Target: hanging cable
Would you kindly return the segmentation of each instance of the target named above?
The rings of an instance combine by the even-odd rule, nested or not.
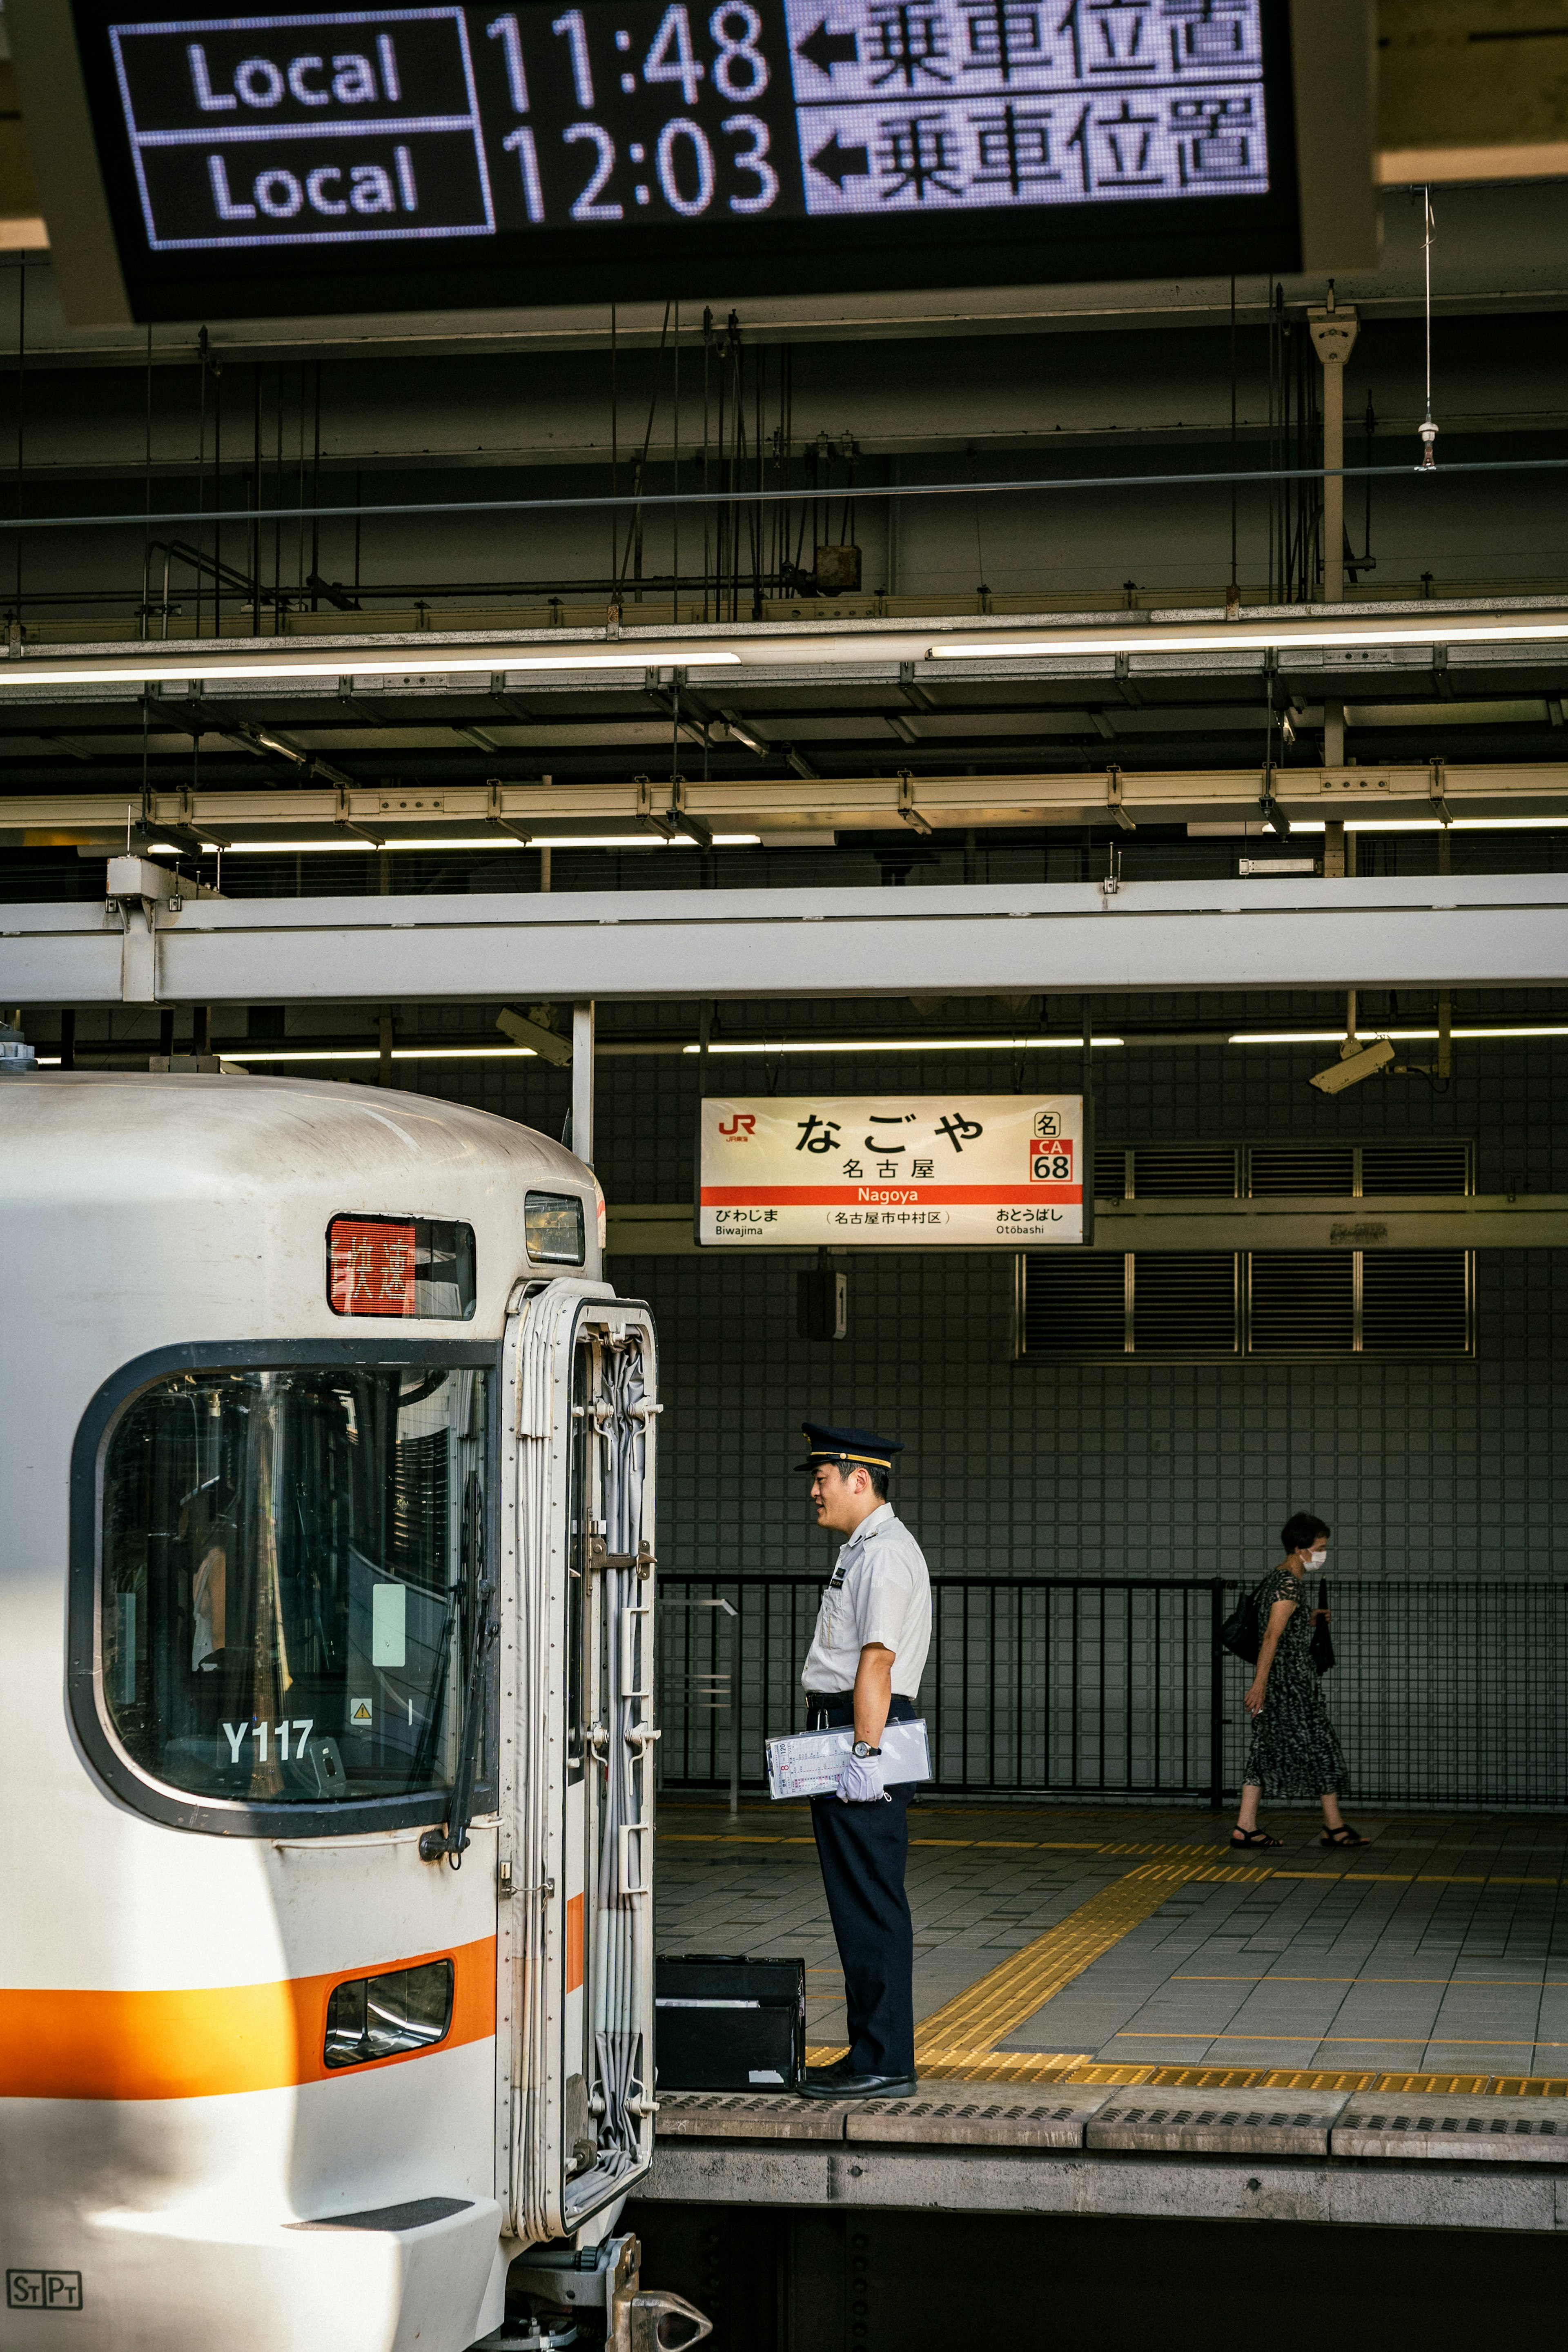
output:
[[[1432,322],[1431,301],[1431,250],[1434,219],[1429,184],[1423,188],[1424,233],[1426,402],[1424,421],[1418,429],[1423,445],[1423,470],[1435,470],[1435,444],[1439,429],[1432,416]]]
[[[1229,362],[1230,383],[1229,463],[1233,477],[1235,472],[1238,429],[1237,332],[1236,279],[1232,275],[1229,284]],[[1226,607],[1228,618],[1239,617],[1240,604],[1238,573],[1238,487],[1233,478],[1230,499],[1230,569]]]

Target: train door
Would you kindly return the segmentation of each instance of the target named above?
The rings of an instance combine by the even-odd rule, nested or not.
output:
[[[606,1286],[566,1279],[520,1296],[509,1318],[503,1373],[506,1422],[501,1575],[500,1736],[502,1839],[498,1939],[499,2171],[512,2233],[527,2243],[571,2235],[623,2195],[653,2155],[653,1660],[655,1344],[647,1309],[615,1298]]]

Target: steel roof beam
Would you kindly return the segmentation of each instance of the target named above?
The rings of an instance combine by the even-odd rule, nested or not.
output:
[[[1084,992],[1557,984],[1568,978],[1568,877],[1322,880],[1311,877],[1196,886],[932,887],[899,893],[879,889],[679,891],[201,901],[140,910],[100,905],[0,906],[0,1002],[11,1004],[497,1002],[539,999],[835,998]]]
[[[760,831],[786,839],[789,830],[893,831],[914,812],[935,831],[1116,822],[1117,808],[1145,823],[1257,822],[1267,786],[1294,824],[1555,816],[1568,824],[1568,762],[1449,764],[1439,762],[1362,766],[1140,771],[1124,769],[1014,775],[918,774],[907,787],[898,776],[813,776],[804,764],[791,776],[685,781],[680,813],[716,831]],[[163,829],[217,842],[340,837],[343,826],[368,826],[394,843],[400,833],[428,838],[528,837],[589,824],[634,826],[649,814],[648,788],[632,780],[436,784],[410,790],[354,783],[342,777],[338,787],[153,789],[147,801],[148,838]],[[128,794],[121,791],[24,793],[0,798],[0,844],[25,847],[33,835],[89,848],[125,835]],[[318,775],[336,773],[317,761]]]

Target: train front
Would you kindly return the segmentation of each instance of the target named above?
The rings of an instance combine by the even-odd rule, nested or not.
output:
[[[567,1151],[504,1120],[404,1095],[287,1080],[59,1073],[0,1085],[0,1214],[7,1238],[0,1606],[8,1695],[0,1727],[8,1788],[0,1948],[0,2210],[8,2352],[89,2340],[110,2352],[209,2352],[237,2328],[275,2352],[457,2352],[501,2320],[512,2218],[504,2060],[497,2069],[497,1939],[502,1760],[496,1726],[500,1367],[510,1300],[573,1269],[584,1295],[601,1296],[593,1179]]]

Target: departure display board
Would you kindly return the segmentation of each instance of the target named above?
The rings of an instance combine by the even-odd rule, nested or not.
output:
[[[78,0],[75,18],[99,162],[132,310],[141,317],[508,301],[1141,275],[1169,267],[1280,268],[1294,263],[1294,184],[1281,0],[582,0],[214,15],[137,14],[120,0]]]

